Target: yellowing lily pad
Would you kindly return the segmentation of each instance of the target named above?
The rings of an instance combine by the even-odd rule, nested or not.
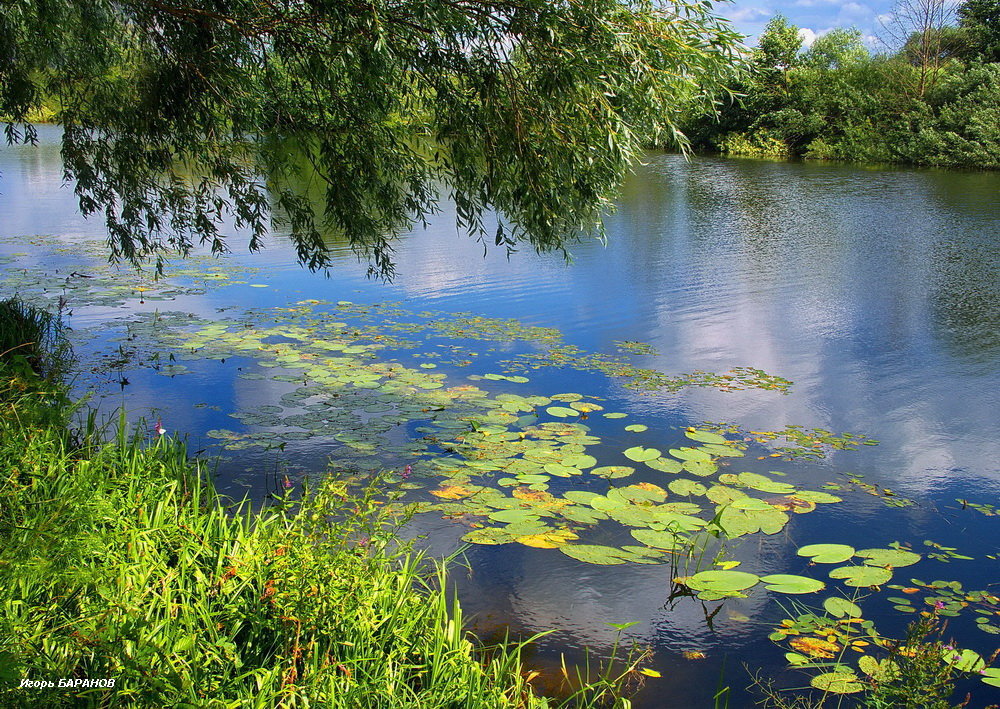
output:
[[[833,658],[841,649],[838,644],[816,637],[805,636],[792,639],[788,644],[798,652],[813,658]]]
[[[839,672],[829,672],[813,677],[810,682],[811,686],[820,690],[834,694],[848,694],[860,692],[864,690],[864,686],[859,680],[857,676],[851,673]]]
[[[557,530],[550,532],[516,537],[516,541],[527,546],[539,548],[557,548],[566,544],[571,540],[578,538],[578,535],[568,530]]]

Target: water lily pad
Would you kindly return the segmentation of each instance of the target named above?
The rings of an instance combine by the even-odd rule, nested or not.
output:
[[[546,412],[553,416],[564,418],[574,416],[579,416],[581,412],[569,407],[551,406],[546,409]]]
[[[713,432],[689,428],[685,432],[685,436],[692,440],[703,443],[710,444],[726,444],[727,440],[722,436]]]
[[[631,460],[638,462],[646,462],[660,457],[661,451],[654,448],[645,448],[640,446],[636,446],[625,450],[624,455]]]
[[[920,561],[922,557],[918,554],[909,551],[898,549],[866,549],[856,552],[857,556],[865,559],[865,564],[876,566],[898,568],[913,565]]]
[[[663,457],[658,457],[651,460],[642,461],[649,467],[660,472],[671,473],[680,473],[683,469],[682,464],[674,459]]]
[[[989,686],[1000,687],[1000,668],[987,668],[982,670],[981,671],[981,681]]]
[[[846,566],[833,569],[829,574],[831,578],[843,580],[846,585],[854,587],[865,587],[882,585],[892,579],[892,573],[889,569],[881,567],[863,565],[861,566]]]
[[[624,430],[631,432],[643,432],[648,430],[648,426],[641,424],[633,424],[625,426]]]
[[[545,472],[558,477],[570,477],[574,475],[580,475],[582,471],[577,468],[557,463],[549,463],[544,466]]]
[[[711,455],[699,448],[689,447],[682,447],[680,448],[673,448],[669,450],[669,454],[675,458],[683,460],[707,461],[711,460]]]
[[[534,522],[538,520],[538,513],[533,510],[520,508],[497,511],[488,515],[491,520],[507,523],[516,523],[530,521]]]
[[[721,485],[713,485],[706,491],[705,495],[709,500],[718,505],[725,505],[739,499],[747,497],[747,494],[740,490]]]
[[[578,535],[568,530],[556,530],[554,531],[517,537],[516,541],[524,545],[532,547],[549,549],[558,548],[566,544],[571,540],[578,538]]]
[[[650,529],[633,529],[630,534],[640,542],[650,547],[662,549],[671,550],[683,545],[683,543],[686,538],[671,531],[658,531]]]
[[[677,495],[688,496],[694,495],[698,496],[703,495],[707,492],[707,488],[700,483],[681,478],[671,481],[668,485],[669,490]]]
[[[629,476],[636,472],[634,468],[626,466],[602,466],[591,470],[590,473],[599,477],[610,479],[620,478]]]
[[[569,544],[560,547],[560,551],[568,556],[586,563],[601,565],[616,565],[625,563],[631,560],[629,553],[616,548],[600,545]]]
[[[597,463],[597,459],[590,455],[580,453],[565,457],[560,461],[563,465],[573,467],[579,469],[585,469],[593,467]]]
[[[788,644],[795,650],[812,658],[832,658],[842,649],[839,645],[831,641],[815,637],[805,636],[792,639]]]
[[[813,677],[810,682],[811,686],[820,690],[834,694],[848,694],[860,692],[864,690],[864,686],[855,674],[842,672],[829,672]]]
[[[986,664],[983,658],[977,652],[967,649],[959,649],[949,650],[942,647],[942,657],[947,663],[956,669],[963,672],[978,672],[984,668]]]
[[[801,547],[797,551],[798,556],[809,557],[814,563],[841,563],[851,558],[855,553],[855,549],[851,546],[840,544],[812,544]]]
[[[710,591],[727,593],[741,591],[751,588],[760,581],[760,577],[752,573],[728,570],[709,570],[697,573],[687,578],[684,583],[692,589],[700,591]]]
[[[836,496],[831,494],[820,491],[811,491],[806,490],[802,491],[798,491],[794,494],[799,498],[819,504],[829,504],[842,502],[842,498]]]
[[[791,666],[796,667],[805,665],[811,662],[811,659],[799,653],[789,652],[784,655]]]
[[[761,577],[761,581],[766,584],[765,589],[773,591],[788,594],[804,594],[817,592],[825,588],[825,584],[815,579],[796,575],[780,574],[774,574]]]
[[[590,491],[578,490],[571,490],[564,493],[564,498],[578,504],[590,504],[590,501],[595,498],[601,496],[596,493]]]
[[[859,658],[858,665],[861,670],[867,675],[873,679],[880,682],[891,679],[898,676],[898,666],[892,659],[886,658],[880,661],[869,655],[864,655]]]
[[[749,472],[739,473],[737,477],[740,484],[762,492],[776,494],[788,494],[796,492],[795,486],[786,483],[775,481],[763,475]]]
[[[718,471],[718,467],[713,461],[697,460],[685,460],[682,465],[683,469],[697,476],[706,477],[711,475]]]
[[[854,603],[842,597],[834,596],[824,600],[823,606],[827,613],[836,618],[841,618],[845,617],[854,618],[859,618],[863,615],[860,607]]]
[[[510,543],[516,540],[509,533],[501,529],[493,528],[483,528],[474,530],[462,536],[463,540],[469,543],[485,545],[498,545]]]

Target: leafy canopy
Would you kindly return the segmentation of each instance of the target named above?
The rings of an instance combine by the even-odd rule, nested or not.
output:
[[[509,248],[522,239],[539,249],[561,248],[567,239],[597,229],[609,196],[645,143],[683,140],[675,128],[681,109],[710,102],[736,62],[739,37],[711,12],[711,2],[618,0],[6,0],[0,19],[0,115],[7,117],[7,141],[33,139],[27,117],[45,103],[63,126],[63,156],[84,214],[104,213],[112,258],[136,261],[203,242],[217,252],[227,249],[220,221],[231,218],[256,250],[274,219],[287,223],[302,263],[318,269],[330,263],[324,233],[344,239],[381,275],[392,274],[391,238],[434,212],[443,193],[456,202],[459,227]],[[503,215],[496,235],[483,219],[488,209]]]

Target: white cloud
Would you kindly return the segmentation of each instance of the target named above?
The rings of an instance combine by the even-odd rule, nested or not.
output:
[[[765,18],[769,18],[773,13],[769,10],[757,7],[740,8],[728,14],[728,17],[735,22],[754,22]]]
[[[811,47],[817,38],[817,33],[808,28],[799,28],[798,35],[802,41],[803,45],[807,48]]]
[[[840,6],[840,17],[849,16],[854,16],[867,15],[871,13],[871,9],[856,2],[848,2]]]

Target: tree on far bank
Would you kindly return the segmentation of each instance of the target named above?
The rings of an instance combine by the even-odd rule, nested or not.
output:
[[[967,34],[971,52],[977,58],[984,62],[1000,62],[1000,0],[966,0],[959,7],[957,12],[961,27]]]
[[[955,5],[949,0],[897,0],[886,20],[882,24],[882,41],[902,59],[915,68],[915,72],[902,71],[898,80],[901,86],[919,100],[937,82],[943,66],[950,57],[949,51],[956,40],[954,33],[950,31],[956,17]]]

